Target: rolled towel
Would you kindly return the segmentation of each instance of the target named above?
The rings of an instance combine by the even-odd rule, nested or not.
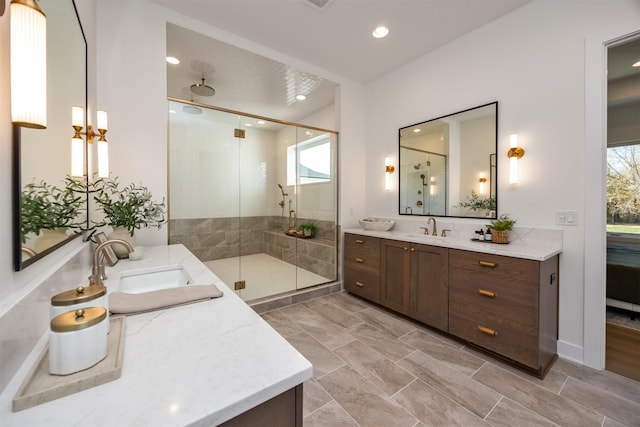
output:
[[[139,294],[133,294],[116,291],[112,292],[109,296],[109,309],[112,314],[133,314],[152,311],[219,297],[223,296],[223,292],[218,289],[215,285],[187,285],[180,287],[155,291],[147,292]]]

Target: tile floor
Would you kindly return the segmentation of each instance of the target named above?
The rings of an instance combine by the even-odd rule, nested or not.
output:
[[[304,427],[323,426],[544,426],[640,426],[640,383],[606,371],[600,372],[559,359],[544,380],[540,380],[461,344],[456,341],[346,293],[340,292],[262,314],[263,318],[314,364],[314,377],[304,384]]]

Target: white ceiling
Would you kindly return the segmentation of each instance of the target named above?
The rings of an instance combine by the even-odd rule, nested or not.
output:
[[[532,0],[331,0],[321,9],[310,3],[324,3],[318,0],[149,0],[172,10],[338,75],[363,83],[368,83],[455,39],[523,6]],[[292,70],[284,65],[181,28],[169,24],[167,53],[181,57],[182,65],[168,68],[169,95],[185,99],[192,97],[188,86],[199,81],[203,72],[207,81],[218,92],[212,98],[193,96],[194,101],[280,119],[294,121],[332,102],[335,84],[324,81],[310,94],[304,103],[289,103],[292,75],[298,79],[305,70]],[[382,24],[390,28],[390,33],[385,39],[374,39],[371,34],[374,28]]]

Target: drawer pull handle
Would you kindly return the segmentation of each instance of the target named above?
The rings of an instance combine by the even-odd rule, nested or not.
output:
[[[405,251],[408,251],[410,249],[407,247],[403,247],[404,252]]]
[[[364,244],[365,242],[364,240],[358,239],[357,238],[356,243],[360,244]]]
[[[411,252],[415,252],[417,250],[415,248],[411,248]]]
[[[357,281],[356,280],[355,285],[358,287],[363,287],[365,286],[364,283]]]
[[[490,298],[494,298],[498,295],[495,292],[479,288],[478,291],[479,294]]]
[[[477,328],[479,331],[485,334],[492,336],[496,336],[498,335],[497,331],[494,330],[490,328],[479,325],[478,324]]]
[[[364,263],[365,261],[366,260],[359,258],[354,259],[356,260],[356,262],[360,263]]]
[[[479,261],[479,265],[484,267],[495,268],[497,267],[497,263],[490,262],[484,261]]]

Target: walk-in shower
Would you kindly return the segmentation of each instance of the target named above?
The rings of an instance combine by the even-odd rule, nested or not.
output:
[[[275,121],[200,105],[202,115],[184,114],[183,107],[190,102],[169,101],[169,155],[169,243],[183,243],[219,277],[247,301],[337,281],[337,132]],[[313,237],[298,232],[301,226],[311,224],[315,230]]]

